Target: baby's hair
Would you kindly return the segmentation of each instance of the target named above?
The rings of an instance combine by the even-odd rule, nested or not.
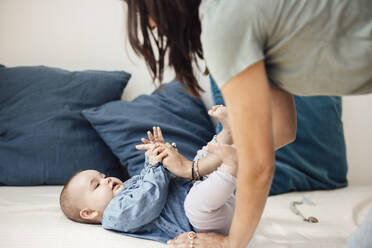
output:
[[[65,216],[71,220],[81,223],[91,223],[90,221],[85,219],[81,218],[80,213],[80,209],[74,204],[72,199],[71,198],[69,190],[69,185],[74,178],[82,171],[78,171],[67,181],[62,190],[60,196],[59,200],[61,209]]]

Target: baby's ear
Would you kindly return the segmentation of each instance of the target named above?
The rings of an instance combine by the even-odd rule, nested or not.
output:
[[[97,221],[99,216],[99,215],[98,211],[87,208],[84,208],[80,210],[80,217],[86,220],[95,221]]]

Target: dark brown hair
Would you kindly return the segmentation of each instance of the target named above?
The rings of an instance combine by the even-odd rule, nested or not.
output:
[[[201,26],[198,14],[198,10],[201,0],[125,0],[128,6],[127,26],[129,42],[136,53],[144,58],[151,73],[154,84],[157,79],[161,83],[163,78],[165,54],[169,53],[169,66],[173,67],[176,73],[176,78],[193,96],[199,96],[203,90],[199,85],[193,70],[193,61],[200,71],[197,61],[198,58],[203,59],[203,53],[200,38],[201,30]],[[150,17],[156,24],[156,32],[150,28],[149,21]]]

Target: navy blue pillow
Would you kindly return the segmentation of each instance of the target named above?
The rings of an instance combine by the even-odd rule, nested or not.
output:
[[[88,71],[74,72],[41,66],[35,67],[16,67],[12,68],[0,67],[0,185],[25,185],[64,184],[77,170],[96,169],[113,176],[125,178],[119,162],[85,118],[81,114],[81,110],[92,107],[99,106],[107,102],[120,99],[122,92],[130,77],[128,73],[121,71],[106,72],[102,71]]]
[[[210,83],[210,87],[212,96],[213,104],[216,105],[225,105],[224,100],[222,94],[219,89],[213,78],[210,76],[209,75]],[[216,133],[217,135],[222,129],[223,128],[221,123],[218,121],[217,120]]]
[[[346,152],[342,121],[341,117],[342,113],[342,103],[340,97],[321,96],[307,97],[294,96],[297,115],[297,134],[296,141],[282,148],[276,152],[276,169],[270,193],[272,195],[294,191],[300,191],[324,189],[333,189],[347,186],[347,165]],[[212,77],[210,77],[211,89],[215,104],[224,104],[223,98],[219,90]],[[221,131],[218,127],[217,131]]]
[[[142,143],[141,138],[146,137],[146,130],[152,130],[152,126],[161,126],[166,142],[176,142],[178,151],[190,160],[196,155],[197,150],[211,140],[214,134],[213,124],[212,124],[202,101],[191,96],[184,90],[178,82],[171,82],[163,86],[162,90],[156,91],[150,95],[142,95],[130,102],[122,101],[115,101],[104,105],[100,107],[84,110],[83,114],[89,121],[118,158],[123,166],[127,167],[130,176],[137,175],[143,167],[144,159],[143,151],[139,151],[135,149],[135,145]]]

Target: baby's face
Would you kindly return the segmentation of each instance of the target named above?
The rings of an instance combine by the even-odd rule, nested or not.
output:
[[[98,211],[102,217],[102,215],[104,210],[117,193],[118,194],[124,187],[124,183],[119,179],[114,177],[107,177],[103,174],[97,171],[93,170],[87,170],[81,172],[73,178],[73,179],[70,183],[70,187],[72,194],[72,198],[80,209],[87,208]]]

